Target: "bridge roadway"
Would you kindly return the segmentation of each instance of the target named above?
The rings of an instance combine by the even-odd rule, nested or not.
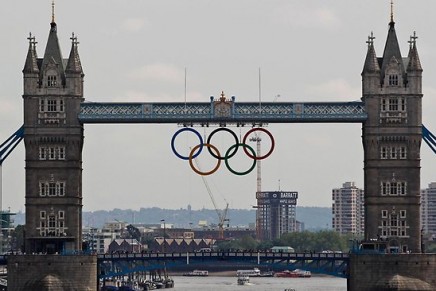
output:
[[[99,278],[106,278],[116,276],[121,276],[136,272],[143,272],[159,270],[165,268],[169,270],[206,269],[226,270],[257,267],[262,270],[268,270],[281,271],[287,269],[292,270],[297,268],[307,270],[315,273],[326,274],[341,277],[346,277],[348,273],[347,269],[349,261],[349,253],[283,253],[240,251],[214,251],[212,252],[142,253],[120,254],[101,254],[97,255]]]

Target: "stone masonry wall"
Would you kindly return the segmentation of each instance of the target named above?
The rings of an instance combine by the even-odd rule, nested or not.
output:
[[[84,256],[39,255],[13,255],[8,257],[8,290],[21,291],[39,290],[76,291],[88,291],[97,290],[97,257],[88,255]]]
[[[364,291],[387,290],[406,290],[404,289],[380,289],[380,285],[396,275],[399,275],[404,277],[418,279],[431,285],[431,290],[436,290],[436,254],[382,254],[378,255],[362,254],[350,254],[349,271],[350,273],[347,286],[347,291]],[[415,280],[410,280],[404,283],[414,283]],[[428,290],[426,289],[409,289],[412,290]]]

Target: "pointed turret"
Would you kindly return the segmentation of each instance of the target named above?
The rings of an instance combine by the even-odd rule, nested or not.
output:
[[[72,45],[67,65],[65,71],[67,73],[78,73],[82,74],[83,72],[79,55],[78,50],[78,46],[79,42],[77,40],[77,36],[76,38],[73,32],[71,39],[72,41]]]
[[[65,71],[66,77],[66,87],[71,89],[73,94],[81,94],[83,85],[83,79],[84,75],[79,55],[78,51],[78,47],[79,41],[78,43],[77,38],[73,33],[71,38],[72,42],[72,45]]]
[[[51,27],[41,67],[41,72],[40,76],[43,84],[45,83],[44,80],[47,75],[49,70],[53,72],[53,70],[57,71],[57,74],[60,78],[63,85],[65,82],[65,75],[62,55],[57,34],[57,26],[53,18],[51,24],[50,22]]]
[[[35,37],[32,37],[32,34],[30,33],[28,38],[29,42],[29,47],[28,52],[23,70],[22,73],[27,74],[39,73],[39,69],[37,64],[37,60],[36,45]]]
[[[35,37],[30,33],[28,38],[29,42],[29,47],[23,70],[22,69],[23,75],[24,95],[31,94],[35,89],[35,88],[39,87],[39,75],[40,71],[38,66],[38,62],[36,50],[36,44]]]
[[[404,67],[402,59],[402,57],[396,34],[395,27],[395,23],[396,22],[392,21],[389,24],[389,29],[385,47],[383,55],[383,60],[381,69],[382,73],[382,77],[384,77],[387,68],[391,62],[397,62],[400,66],[401,72],[403,76],[404,74]]]
[[[421,72],[423,71],[420,61],[416,45],[416,40],[418,37],[417,38],[416,33],[415,31],[413,36],[411,36],[411,40],[409,41],[410,45],[409,56],[409,60],[407,68],[407,72],[416,71]]]
[[[380,88],[380,68],[374,47],[374,42],[375,36],[374,38],[372,31],[371,34],[368,38],[367,45],[368,43],[368,48],[366,57],[362,73],[362,85],[363,95],[367,94],[374,93]]]
[[[408,82],[408,86],[411,92],[421,94],[422,92],[422,74],[423,70],[420,61],[416,45],[416,38],[417,40],[416,32],[414,32],[413,36],[410,37],[410,46],[408,58],[407,73]]]
[[[380,68],[375,51],[374,46],[374,41],[375,37],[374,37],[372,32],[371,31],[371,36],[368,36],[368,42],[367,40],[368,48],[368,49],[363,69],[362,74],[363,75],[367,73],[378,73],[380,72]]]

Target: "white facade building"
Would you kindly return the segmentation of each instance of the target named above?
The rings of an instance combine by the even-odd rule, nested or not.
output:
[[[332,190],[332,228],[336,231],[342,234],[352,233],[357,237],[363,236],[364,230],[364,190],[357,188],[354,182],[347,182],[343,184],[342,188]]]
[[[431,237],[436,238],[436,182],[433,182],[428,185],[428,188],[421,190],[421,222],[423,233]]]

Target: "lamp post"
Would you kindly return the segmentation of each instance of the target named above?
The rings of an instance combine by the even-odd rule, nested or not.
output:
[[[165,253],[165,249],[166,235],[166,226],[165,219],[161,219],[161,224],[162,222],[164,227],[163,238],[164,238],[163,243],[162,252]]]

